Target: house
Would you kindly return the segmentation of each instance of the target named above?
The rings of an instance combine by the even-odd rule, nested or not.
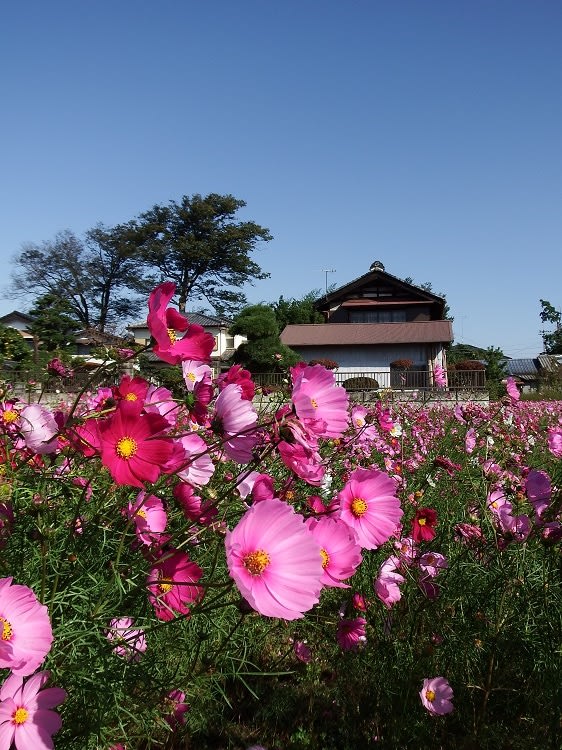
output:
[[[229,367],[235,351],[239,346],[247,340],[245,336],[237,335],[233,336],[228,332],[232,321],[225,318],[212,316],[196,312],[186,312],[185,315],[190,323],[202,326],[206,332],[211,333],[215,340],[215,345],[211,355],[211,366],[216,374]],[[151,337],[146,321],[137,323],[127,326],[133,335],[135,343],[143,346],[150,345]],[[151,352],[147,352],[145,356],[149,362],[157,366],[165,367],[168,365]],[[184,334],[178,332],[179,338]]]
[[[549,380],[562,377],[562,355],[550,355],[542,354],[534,358],[529,358],[507,359],[505,362],[505,369],[508,377],[514,377],[522,387],[522,392],[535,392],[540,390],[541,385],[548,384]]]
[[[315,307],[325,315],[325,324],[287,325],[281,335],[281,341],[299,353],[305,361],[331,359],[338,363],[336,377],[340,380],[352,377],[368,377],[375,380],[380,387],[427,387],[433,384],[432,372],[437,364],[446,370],[446,347],[453,341],[452,322],[444,319],[446,301],[441,297],[398,278],[386,272],[382,263],[375,261],[364,275],[326,294],[315,303]]]
[[[31,350],[34,348],[34,336],[29,330],[35,318],[27,314],[14,310],[0,318],[0,325],[18,330],[24,340]]]

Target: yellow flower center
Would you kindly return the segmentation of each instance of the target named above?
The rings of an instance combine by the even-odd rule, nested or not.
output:
[[[269,565],[270,561],[269,555],[263,550],[257,550],[257,551],[250,553],[244,557],[243,563],[248,572],[255,576],[260,575],[266,568]]]
[[[167,331],[170,341],[172,344],[176,342],[177,338],[175,331],[172,329],[168,328]]]
[[[316,400],[313,398],[311,398],[311,404],[314,409],[318,408],[318,404]]]
[[[186,374],[186,378],[190,380],[191,382],[195,382],[196,381],[196,377],[194,373],[192,372],[190,372]]]
[[[136,394],[131,392],[130,392],[126,394],[125,399],[125,400],[133,402],[139,399]]]
[[[355,498],[351,504],[351,511],[354,516],[360,517],[366,513],[368,506],[365,500],[361,498]]]
[[[140,509],[136,511],[136,515],[142,517],[140,518],[146,519],[147,517],[146,511],[142,509]]]
[[[2,624],[2,632],[1,639],[4,641],[10,641],[13,633],[12,627],[9,621],[4,618],[0,616],[0,624]]]
[[[18,418],[19,414],[14,410],[8,409],[10,410],[5,410],[3,414],[3,421],[7,424],[11,424],[15,422]]]
[[[291,490],[287,490],[285,493],[285,499],[288,500],[293,500],[295,496],[295,493]]]
[[[116,446],[116,452],[120,457],[128,460],[136,454],[137,450],[137,443],[133,438],[129,437],[122,437],[118,442]]]
[[[158,585],[159,589],[162,594],[166,594],[170,592],[171,591],[173,587],[173,583],[169,581],[161,580]]]
[[[426,559],[426,563],[430,565],[433,565],[435,561],[435,557],[430,553],[431,554],[428,554]]]
[[[356,426],[358,427],[362,427],[365,423],[363,419],[361,418],[356,418],[355,421]]]
[[[429,702],[433,702],[435,698],[435,693],[433,690],[429,689],[427,691],[426,689],[425,696],[426,698]]]
[[[27,718],[28,720],[29,712],[25,708],[21,707],[16,709],[12,716],[12,720],[15,724],[20,725],[26,722]]]
[[[426,518],[422,518],[424,517],[418,519],[418,524],[421,526],[425,526],[426,524]]]
[[[322,566],[324,570],[328,565],[329,563],[329,556],[325,549],[321,548],[323,549],[320,549],[320,553],[322,561]]]

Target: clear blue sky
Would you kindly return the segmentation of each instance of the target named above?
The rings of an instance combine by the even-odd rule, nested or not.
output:
[[[0,258],[8,286],[13,258],[25,241],[40,242],[67,227],[80,234],[100,221],[109,226],[130,219],[153,205],[194,193],[230,193],[248,202],[240,218],[250,218],[269,228],[274,237],[255,257],[272,278],[247,289],[250,302],[301,295],[326,283],[322,269],[335,269],[328,282],[341,285],[365,272],[376,258],[394,275],[432,282],[435,292],[445,292],[452,310],[456,340],[483,346],[499,346],[511,357],[533,356],[541,351],[539,297],[562,306],[562,4],[553,0],[349,0],[217,0],[212,3],[188,0],[99,0],[95,3],[33,0],[5,4],[2,11],[0,152]],[[0,299],[0,313],[27,308],[24,300]]]

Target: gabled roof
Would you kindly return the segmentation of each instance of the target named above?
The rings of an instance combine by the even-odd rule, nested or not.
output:
[[[453,340],[452,326],[449,320],[397,323],[340,323],[287,325],[281,335],[281,342],[289,347],[310,346],[345,346],[420,343],[445,343]]]
[[[406,292],[415,292],[417,296],[429,302],[445,304],[444,298],[420,287],[405,281],[385,271],[381,264],[375,262],[368,272],[321,297],[316,301],[315,305],[318,309],[325,308],[333,302],[337,302],[341,298],[358,291],[367,284],[379,282],[384,282],[391,283],[393,286],[401,288]]]
[[[227,328],[232,324],[232,320],[208,315],[203,313],[195,312],[186,312],[185,315],[189,322],[195,324],[205,327],[214,327]],[[131,324],[127,328],[131,330],[147,328],[147,323],[145,319],[144,321]]]
[[[18,319],[26,323],[33,323],[35,319],[31,316],[25,313],[15,310],[5,315],[0,317],[0,324],[7,325],[11,320]]]

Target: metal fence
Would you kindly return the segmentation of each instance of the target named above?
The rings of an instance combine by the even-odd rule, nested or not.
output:
[[[484,370],[471,370],[461,371],[451,370],[445,373],[446,385],[441,387],[434,386],[432,374],[428,370],[378,371],[371,370],[359,371],[345,371],[335,370],[336,383],[343,386],[349,391],[373,391],[382,390],[405,391],[448,391],[467,390],[482,391],[486,389],[486,376]],[[260,373],[252,376],[257,385],[268,387],[280,387],[287,384],[287,375],[283,373]]]

